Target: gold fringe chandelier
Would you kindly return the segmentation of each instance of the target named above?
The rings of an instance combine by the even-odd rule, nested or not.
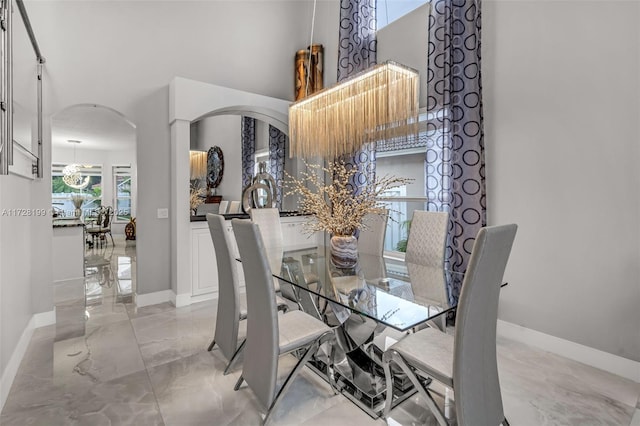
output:
[[[401,137],[417,132],[418,116],[419,77],[417,71],[392,61],[388,61],[370,68],[330,88],[321,91],[291,105],[289,111],[290,157],[306,157],[319,156],[331,158],[356,152],[362,145],[380,140]]]

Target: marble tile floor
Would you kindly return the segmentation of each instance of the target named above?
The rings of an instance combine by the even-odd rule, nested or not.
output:
[[[0,426],[40,425],[141,425],[260,425],[260,413],[257,401],[245,384],[237,393],[232,389],[241,371],[240,365],[228,376],[221,375],[226,363],[217,350],[206,352],[215,324],[216,301],[207,301],[178,309],[167,303],[137,309],[115,283],[98,288],[93,287],[89,302],[77,298],[78,292],[65,288],[56,304],[66,310],[61,322],[35,331],[0,418]],[[561,425],[640,425],[640,385],[636,383],[564,358],[513,341],[498,339],[500,377],[506,414],[513,426]],[[272,418],[272,425],[436,425],[435,420],[427,413],[423,402],[416,396],[394,409],[387,422],[381,419],[374,420],[341,395],[334,396],[326,383],[306,368],[301,372]],[[282,359],[280,365],[281,380],[296,360],[290,356]]]

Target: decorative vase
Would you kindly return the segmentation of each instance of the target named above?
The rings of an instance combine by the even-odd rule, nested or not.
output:
[[[352,267],[357,263],[358,255],[357,238],[351,235],[347,236],[336,235],[331,237],[330,244],[331,261],[336,267],[343,268],[348,268]]]
[[[125,227],[125,232],[126,240],[135,240],[136,238],[136,229],[135,218],[131,218],[129,222]]]
[[[75,208],[74,213],[74,217],[76,218],[80,218],[82,214],[82,209],[80,208]]]

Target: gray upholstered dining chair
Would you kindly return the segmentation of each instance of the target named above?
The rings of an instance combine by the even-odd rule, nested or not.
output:
[[[235,360],[242,350],[246,341],[244,337],[239,345],[239,322],[247,317],[246,301],[239,292],[239,286],[235,259],[233,254],[231,238],[225,227],[225,220],[223,216],[209,213],[206,216],[216,255],[216,262],[218,273],[218,303],[214,338],[208,348],[210,352],[217,343],[223,355],[229,360],[223,374],[227,375]],[[276,301],[278,310],[285,311],[289,308],[285,300],[278,297]]]
[[[430,380],[437,380],[455,392],[455,409],[458,425],[481,425],[485,426],[508,425],[503,408],[496,360],[496,330],[499,295],[505,270],[517,229],[516,224],[482,228],[476,238],[462,288],[457,310],[457,323],[454,337],[432,328],[427,328],[410,335],[392,346],[383,354],[383,364],[388,388],[384,416],[388,418],[393,398],[393,390],[390,363],[395,363],[409,377],[440,425],[448,425],[447,419],[436,403],[429,388]],[[429,379],[424,387],[418,376]]]
[[[358,237],[358,253],[361,254],[382,255],[384,250],[384,243],[389,212],[385,209],[383,213],[379,214],[371,213],[366,214],[362,221],[365,226],[365,229],[361,230]]]
[[[334,340],[333,330],[321,321],[299,310],[291,311],[283,315],[277,315],[275,294],[270,266],[265,251],[265,246],[257,225],[245,220],[234,219],[232,223],[245,275],[248,311],[245,356],[242,373],[234,389],[238,390],[245,380],[260,403],[267,411],[262,423],[265,424],[298,373],[323,342]],[[278,362],[280,356],[304,348],[304,353],[299,360],[280,388],[276,391]]]
[[[218,303],[214,338],[207,350],[209,351],[217,344],[228,363],[223,374],[227,374],[234,361],[244,346],[245,340],[238,344],[239,330],[239,321],[245,319],[247,315],[246,307],[242,307],[239,293],[237,272],[232,254],[230,237],[225,228],[225,220],[223,216],[209,213],[206,216],[215,251],[219,285],[218,294]]]
[[[449,217],[448,212],[439,212],[415,210],[413,214],[407,244],[405,259],[408,262],[426,266],[442,267],[444,263]]]
[[[267,250],[274,248],[278,248],[281,250],[283,246],[283,237],[279,210],[276,208],[254,208],[249,211],[251,221],[258,224],[264,245]]]
[[[279,271],[282,264],[283,242],[282,226],[280,220],[280,214],[278,208],[255,208],[250,210],[249,214],[252,222],[258,224],[263,243],[265,247],[271,270],[275,270]],[[291,300],[295,300],[293,292],[289,287],[285,285],[283,296]],[[274,284],[276,292],[281,292],[279,280],[274,278]]]
[[[227,213],[227,210],[229,202],[228,200],[223,200],[221,201],[220,201],[218,209],[218,214],[222,215]]]
[[[445,212],[415,210],[412,216],[405,257],[407,263],[440,269],[444,267],[446,245],[449,221],[449,213]],[[446,316],[443,315],[438,318],[427,324],[443,331],[446,329]],[[422,293],[421,289],[416,289],[416,294]]]

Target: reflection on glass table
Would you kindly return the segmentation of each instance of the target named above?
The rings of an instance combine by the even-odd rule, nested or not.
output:
[[[280,271],[272,265],[272,274],[279,279],[282,295],[297,304],[300,309],[324,321],[335,329],[337,343],[334,347],[321,349],[310,366],[325,379],[329,370],[326,365],[332,361],[336,374],[335,381],[343,394],[370,415],[376,418],[383,412],[386,385],[381,364],[381,356],[385,349],[408,334],[411,330],[431,324],[455,309],[455,302],[450,296],[449,289],[462,284],[463,275],[440,268],[428,267],[373,255],[360,254],[357,264],[351,268],[339,268],[332,264],[327,247],[318,247],[283,251]],[[412,384],[399,372],[394,379],[394,406],[415,393]]]
[[[341,319],[346,314],[357,314],[399,331],[407,331],[445,314],[456,307],[448,289],[461,285],[463,275],[441,268],[419,265],[373,255],[359,255],[358,263],[352,268],[337,268],[331,261],[325,246],[308,249],[288,251],[283,252],[283,264],[280,271],[272,270],[273,275],[286,283],[292,285],[296,294],[301,297],[300,290],[312,294],[319,308],[326,301]],[[315,286],[308,279],[309,275],[314,277]],[[299,269],[302,273],[291,273]]]

